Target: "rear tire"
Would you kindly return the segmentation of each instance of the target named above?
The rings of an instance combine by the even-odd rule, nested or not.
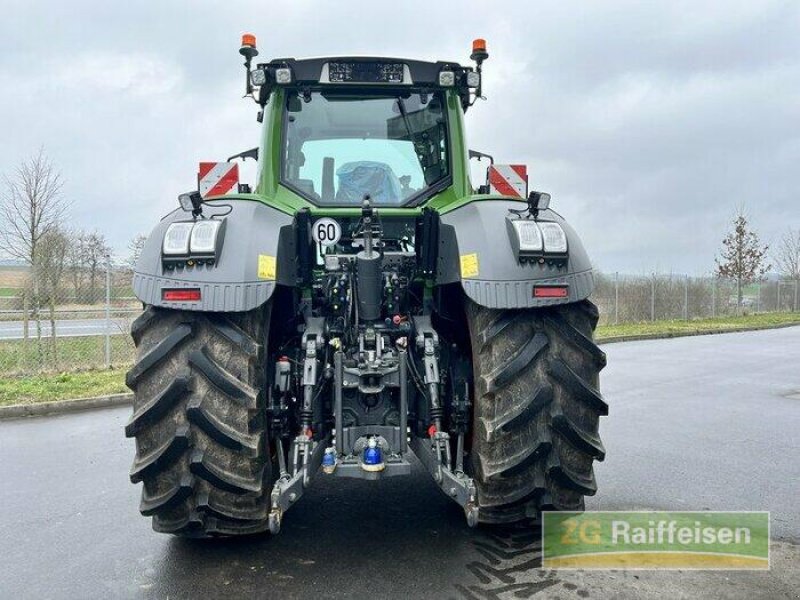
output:
[[[271,485],[274,481],[265,426],[265,376],[264,355],[269,323],[270,303],[249,313],[196,313],[150,307],[133,323],[131,332],[137,349],[137,361],[127,375],[126,383],[134,392],[134,413],[125,429],[126,436],[136,438],[136,455],[130,475],[132,483],[143,482],[140,513],[152,517],[155,531],[194,537],[253,534],[267,529]]]
[[[540,309],[500,310],[484,308],[468,300],[466,311],[472,344],[475,388],[474,423],[470,462],[477,487],[481,522],[509,523],[538,516],[541,510],[584,510],[584,496],[597,492],[592,461],[604,459],[605,451],[598,433],[599,416],[607,414],[608,408],[598,389],[598,374],[606,363],[606,356],[592,340],[598,317],[597,307],[589,301]]]

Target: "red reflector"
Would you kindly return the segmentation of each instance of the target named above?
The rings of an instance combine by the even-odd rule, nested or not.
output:
[[[165,301],[171,301],[194,302],[201,300],[201,291],[197,288],[184,288],[180,289],[162,289],[162,299]]]
[[[535,286],[533,290],[533,296],[536,298],[564,298],[568,297],[568,286]]]

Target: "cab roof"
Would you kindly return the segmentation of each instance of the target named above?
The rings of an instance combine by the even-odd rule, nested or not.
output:
[[[438,85],[439,73],[443,70],[451,70],[455,72],[457,77],[462,74],[473,70],[473,67],[465,67],[456,62],[448,61],[430,62],[403,58],[359,56],[333,56],[298,59],[292,58],[276,58],[267,63],[259,64],[259,67],[265,67],[270,70],[287,67],[292,70],[293,82],[299,85],[324,83],[333,84],[338,83],[329,78],[330,65],[351,65],[364,68],[385,66],[389,67],[403,65],[404,85]],[[366,81],[354,81],[351,83],[369,83]]]

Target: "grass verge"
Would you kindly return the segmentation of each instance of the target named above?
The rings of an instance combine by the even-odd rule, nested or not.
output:
[[[742,316],[738,317],[731,316],[691,320],[668,320],[638,323],[630,323],[615,325],[602,325],[597,328],[596,337],[599,341],[610,338],[653,335],[666,337],[696,334],[700,333],[733,331],[745,329],[768,328],[781,325],[800,324],[800,312],[793,313],[768,313]]]
[[[117,369],[113,370],[90,371],[8,378],[4,377],[0,378],[0,406],[4,406],[103,396],[128,392],[124,382],[125,370]]]
[[[101,396],[129,391],[124,385],[125,367],[111,370],[94,370],[68,373],[5,377],[0,377],[0,406],[43,402]],[[800,324],[800,313],[771,313],[738,317],[725,317],[686,321],[658,321],[654,322],[599,326],[596,333],[597,341],[624,336],[660,335],[669,336],[691,335],[697,333],[731,331],[753,328],[767,328],[781,325]],[[90,352],[84,346],[81,358],[86,359],[100,360],[100,349],[93,346]],[[121,336],[114,336],[120,338],[116,343],[120,344],[116,351],[123,355],[123,344],[129,343]],[[0,357],[2,357],[2,345],[0,345]]]

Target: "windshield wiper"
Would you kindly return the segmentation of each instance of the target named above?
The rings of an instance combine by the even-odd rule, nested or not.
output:
[[[407,133],[409,140],[414,143],[413,135],[411,129],[404,101],[399,95],[397,98],[398,109],[400,113],[404,123]]]

